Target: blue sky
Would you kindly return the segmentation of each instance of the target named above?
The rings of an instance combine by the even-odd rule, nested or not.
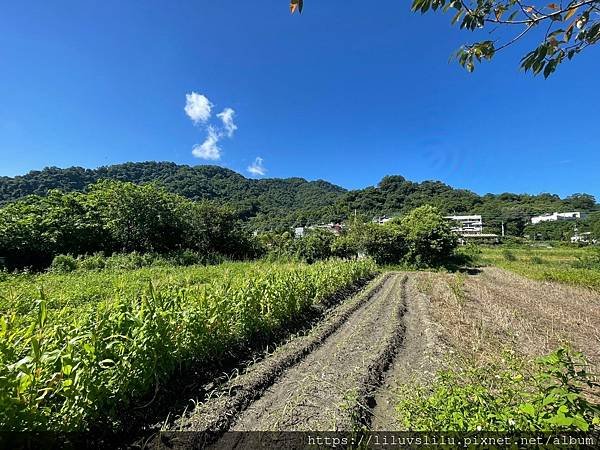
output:
[[[412,180],[436,179],[478,192],[553,192],[563,195],[585,191],[600,197],[600,143],[597,138],[600,96],[592,75],[600,72],[599,48],[591,48],[546,81],[518,71],[519,57],[536,42],[525,41],[468,74],[448,57],[472,35],[449,26],[450,16],[411,14],[408,0],[306,0],[304,15],[289,16],[288,0],[189,0],[17,1],[2,0],[0,23],[0,175],[16,175],[47,166],[97,166],[130,161],[165,160],[188,164],[216,163],[253,177],[247,170],[254,162],[265,169],[268,177],[322,178],[351,189],[376,184],[385,174],[400,174]],[[186,94],[204,95],[212,105],[210,117],[205,122],[200,103],[186,115]],[[220,159],[206,161],[194,156],[212,132],[207,154]],[[228,131],[221,115],[228,107],[235,112]]]

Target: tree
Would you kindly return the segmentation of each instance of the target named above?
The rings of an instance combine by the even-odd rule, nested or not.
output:
[[[591,213],[589,219],[588,217],[589,228],[592,234],[592,237],[600,242],[600,212],[596,212],[592,214]]]
[[[442,264],[448,260],[453,254],[458,242],[457,237],[451,230],[451,225],[443,216],[438,209],[429,205],[425,205],[415,209],[405,216],[401,218],[399,222],[401,231],[405,236],[407,244],[407,251],[406,258],[408,262],[420,266],[437,266]]]
[[[335,237],[331,232],[324,230],[317,229],[315,230],[309,230],[305,236],[301,238],[293,240],[292,248],[295,256],[309,263],[311,263],[329,258],[332,256],[332,245]]]
[[[520,0],[412,0],[412,10],[423,14],[429,11],[452,11],[453,17],[450,23],[459,25],[462,30],[481,31],[490,27],[489,33],[499,30],[508,30],[508,36],[502,39],[492,40],[487,39],[464,45],[456,52],[456,57],[461,66],[470,72],[474,70],[476,62],[492,59],[496,53],[510,46],[535,30],[539,30],[537,39],[540,44],[521,59],[521,67],[526,71],[530,70],[536,75],[543,72],[545,79],[556,70],[557,66],[566,60],[570,60],[590,45],[596,44],[600,39],[600,0],[571,0],[567,3],[560,3],[530,2],[526,4]],[[292,0],[291,9],[293,14],[298,4],[299,0]]]
[[[588,211],[592,209],[596,206],[596,201],[594,196],[587,194],[578,193],[572,195],[565,198],[565,202],[574,210],[579,211]]]
[[[181,248],[181,238],[186,232],[182,214],[177,214],[178,208],[182,209],[181,203],[183,198],[169,193],[164,190],[152,185],[139,186],[131,183],[103,180],[91,186],[87,199],[89,208],[98,211],[104,226],[109,233],[113,244],[119,251],[162,252]]]
[[[406,253],[406,240],[399,226],[395,223],[391,223],[380,225],[372,223],[361,225],[351,232],[356,234],[360,250],[373,259],[379,264],[392,264],[401,262]]]
[[[76,254],[103,250],[107,237],[97,215],[86,207],[84,195],[79,193],[64,194],[58,191],[51,191],[47,197],[30,196],[6,206],[0,210],[0,254],[9,259],[10,266],[43,266],[48,264],[57,253],[71,253]]]

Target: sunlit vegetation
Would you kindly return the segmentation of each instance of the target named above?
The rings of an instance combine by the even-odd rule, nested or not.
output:
[[[573,247],[552,248],[534,247],[492,248],[482,248],[481,260],[482,264],[494,265],[506,269],[535,280],[552,281],[587,287],[596,290],[600,290],[600,249],[593,247],[585,247],[581,248]]]
[[[300,264],[235,263],[211,267],[167,268],[146,268],[133,271],[85,271],[71,274],[13,275],[0,284],[0,430],[84,430],[98,421],[117,420],[121,410],[144,396],[158,383],[165,381],[177,371],[196,363],[210,363],[223,357],[224,351],[249,342],[256,336],[273,333],[300,319],[309,309],[344,289],[371,277],[377,269],[369,259],[357,262],[331,261],[312,265]]]

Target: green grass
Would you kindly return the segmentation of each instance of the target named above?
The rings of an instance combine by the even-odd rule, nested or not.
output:
[[[506,269],[535,280],[552,281],[587,287],[594,290],[600,291],[600,254],[598,248],[588,247],[583,248],[569,247],[548,248],[540,247],[484,247],[479,258],[482,265],[493,265]]]
[[[0,285],[0,430],[86,430],[91,424],[116,420],[121,410],[149,393],[157,383],[164,382],[180,368],[192,364],[209,364],[222,358],[226,350],[250,342],[256,335],[268,336],[298,320],[314,305],[376,272],[374,263],[367,260],[356,262],[334,261],[308,264],[231,263],[215,266],[145,268],[131,271],[113,270],[78,272],[64,275],[52,274],[8,276]]]

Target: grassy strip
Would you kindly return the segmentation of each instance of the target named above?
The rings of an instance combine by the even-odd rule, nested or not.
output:
[[[586,362],[581,354],[562,348],[545,357],[539,358],[532,364],[527,364],[510,353],[506,353],[503,359],[494,364],[478,367],[465,363],[460,365],[467,368],[441,371],[430,386],[405,386],[400,395],[397,409],[401,422],[406,429],[417,431],[507,432],[514,431],[587,431],[600,428],[600,407],[589,401],[584,391],[598,386],[587,372]]]
[[[546,249],[540,248],[536,249],[528,248],[484,248],[481,254],[481,263],[489,265],[494,265],[534,280],[559,282],[579,286],[583,286],[600,292],[600,265],[596,264],[597,250],[592,248],[552,248]]]
[[[372,275],[377,270],[371,261],[351,262],[334,261],[314,264],[267,265],[232,264],[214,268],[180,269],[180,273],[157,271],[157,281],[145,283],[139,272],[113,275],[123,289],[116,289],[114,284],[91,301],[77,300],[81,308],[74,308],[65,295],[57,302],[52,300],[53,287],[40,293],[36,308],[20,318],[14,313],[4,313],[0,319],[0,430],[84,430],[94,421],[117,417],[119,410],[145,395],[156,384],[166,379],[179,368],[188,364],[218,359],[228,347],[280,329],[299,317],[316,303],[326,299],[336,292]],[[94,286],[94,274],[77,274],[58,279],[48,275],[34,280],[62,284],[66,292],[78,291],[68,284]],[[14,295],[19,296],[19,287],[29,293],[27,281],[13,285]],[[208,270],[207,279],[199,283],[186,278],[200,275]],[[10,300],[5,297],[4,304],[10,306]]]

